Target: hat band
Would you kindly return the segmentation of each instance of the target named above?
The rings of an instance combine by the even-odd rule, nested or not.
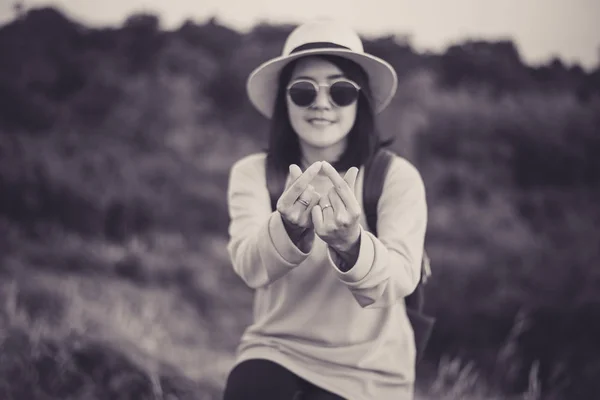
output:
[[[330,48],[345,49],[350,50],[350,48],[348,47],[331,42],[311,42],[299,46],[293,49],[290,53],[291,54],[301,51],[320,48]]]

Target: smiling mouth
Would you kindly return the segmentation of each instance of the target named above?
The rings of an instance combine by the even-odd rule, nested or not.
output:
[[[333,121],[327,119],[317,118],[312,118],[307,120],[310,124],[317,125],[328,125],[333,123]]]

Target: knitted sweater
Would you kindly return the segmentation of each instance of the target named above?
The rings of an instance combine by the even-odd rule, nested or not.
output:
[[[253,358],[268,359],[278,363],[314,384],[350,400],[412,400],[415,374],[415,346],[413,332],[405,311],[403,298],[414,290],[418,282],[427,222],[427,208],[423,181],[415,167],[403,158],[396,156],[387,174],[378,208],[378,238],[368,231],[364,211],[361,218],[361,234],[358,260],[346,273],[337,268],[324,242],[316,236],[311,251],[305,254],[295,246],[287,234],[279,213],[271,210],[265,175],[265,153],[256,153],[245,157],[235,163],[229,173],[228,202],[230,217],[228,250],[234,270],[245,283],[255,291],[253,322],[244,332],[237,353],[237,362]],[[326,175],[320,173],[312,183],[320,194],[325,194],[333,184]],[[364,169],[360,167],[355,195],[361,207]]]

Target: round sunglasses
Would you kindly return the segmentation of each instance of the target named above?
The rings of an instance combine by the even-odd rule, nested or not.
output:
[[[319,84],[310,80],[301,79],[293,82],[287,87],[288,94],[293,103],[300,107],[311,107],[315,102],[320,88],[327,88],[330,101],[335,105],[339,107],[349,106],[357,100],[360,88],[355,82],[345,79],[336,80],[328,84]]]

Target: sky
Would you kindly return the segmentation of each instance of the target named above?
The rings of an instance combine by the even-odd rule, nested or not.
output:
[[[118,26],[133,12],[151,12],[160,17],[162,29],[176,29],[187,19],[201,23],[214,16],[218,22],[244,33],[258,22],[299,23],[318,17],[333,17],[352,26],[356,31],[368,37],[390,34],[410,35],[413,47],[419,51],[442,52],[451,44],[467,39],[482,39],[487,40],[510,39],[515,42],[524,61],[531,65],[546,63],[556,56],[568,65],[576,63],[587,69],[596,68],[600,61],[600,0],[292,0],[64,0],[46,1],[36,0],[22,0],[26,8],[45,6],[55,6],[69,17],[89,26]],[[0,0],[0,25],[13,18],[13,0]]]

